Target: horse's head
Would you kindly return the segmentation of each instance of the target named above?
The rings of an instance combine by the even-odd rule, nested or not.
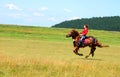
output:
[[[72,39],[77,38],[75,37],[79,35],[78,31],[77,31],[73,29],[74,30],[72,30],[66,35],[67,39],[69,37],[71,37],[74,38]]]

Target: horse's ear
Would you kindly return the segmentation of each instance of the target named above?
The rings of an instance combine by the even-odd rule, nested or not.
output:
[[[71,32],[75,32],[74,28],[73,30],[72,28]]]
[[[72,29],[72,31],[75,31],[75,29]]]
[[[76,32],[76,30],[74,29],[71,31]]]

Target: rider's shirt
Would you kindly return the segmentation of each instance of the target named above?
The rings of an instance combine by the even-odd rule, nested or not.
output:
[[[88,29],[86,28],[84,28],[81,34],[84,36],[86,36],[88,32]]]

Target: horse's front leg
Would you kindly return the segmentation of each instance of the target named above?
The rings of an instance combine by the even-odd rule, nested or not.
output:
[[[76,55],[83,56],[83,54],[78,53],[79,47],[75,47],[75,49],[73,51]]]

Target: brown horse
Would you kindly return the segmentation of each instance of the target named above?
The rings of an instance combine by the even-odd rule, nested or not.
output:
[[[78,53],[79,48],[83,48],[89,46],[91,49],[90,53],[85,57],[88,58],[92,53],[92,58],[94,56],[94,52],[96,49],[96,47],[101,47],[99,48],[106,47],[110,47],[108,45],[104,45],[104,46],[100,43],[98,41],[95,37],[91,36],[86,37],[84,41],[84,46],[80,46],[79,44],[80,38],[81,38],[79,33],[77,32],[79,31],[77,31],[73,29],[74,30],[69,31],[71,32],[67,34],[66,37],[69,38],[67,37],[72,37],[73,41],[73,45],[75,49],[73,51],[76,55],[83,56],[83,54]]]

